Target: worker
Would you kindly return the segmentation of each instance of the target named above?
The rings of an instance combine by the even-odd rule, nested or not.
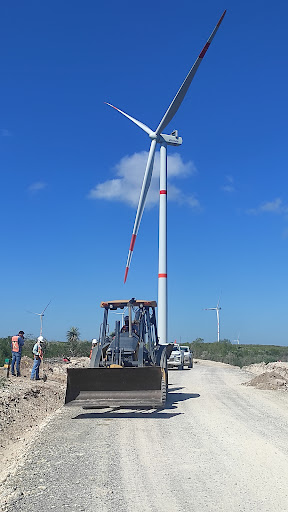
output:
[[[30,379],[33,380],[40,380],[39,375],[39,370],[43,356],[43,351],[42,346],[43,340],[44,342],[43,336],[39,336],[36,343],[33,348],[34,362],[31,373],[31,375]]]
[[[122,328],[121,329],[121,333],[124,332],[128,332],[129,330],[129,316],[125,316],[124,320],[124,324]]]
[[[24,331],[20,330],[22,331],[19,331],[18,335],[12,337],[11,342],[12,355],[11,368],[11,372],[12,376],[18,375],[16,376],[20,378],[20,365],[22,353],[22,348],[24,344]],[[15,372],[15,362],[16,364],[16,375]]]
[[[132,332],[136,334],[139,338],[139,322],[138,322],[134,320],[132,323]]]
[[[94,348],[96,347],[98,343],[97,339],[92,339],[92,346],[90,350],[90,354],[89,357],[91,359],[93,348]]]

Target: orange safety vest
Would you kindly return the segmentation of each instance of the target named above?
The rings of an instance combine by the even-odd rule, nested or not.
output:
[[[19,349],[18,336],[13,336],[12,339],[12,351],[15,352],[19,352]]]

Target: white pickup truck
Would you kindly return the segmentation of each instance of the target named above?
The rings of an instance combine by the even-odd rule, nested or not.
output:
[[[188,346],[180,346],[180,350],[184,353],[184,363],[185,367],[187,364],[188,368],[193,368],[193,355],[190,350]]]
[[[176,367],[180,370],[183,370],[184,366],[184,353],[180,348],[179,344],[174,344],[169,359],[167,360],[167,364],[168,368],[171,368]]]

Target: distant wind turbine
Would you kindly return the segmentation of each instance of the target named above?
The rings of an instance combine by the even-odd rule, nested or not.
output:
[[[46,306],[41,313],[37,313],[30,311],[29,312],[33,314],[38,315],[40,318],[40,336],[42,336],[43,320],[45,310],[47,309],[50,304],[52,300],[52,298]]]
[[[127,307],[122,311],[124,312],[119,312],[118,314],[117,312],[114,314],[121,315],[121,323],[122,323],[121,327],[123,327],[125,323],[124,319],[125,317],[125,313],[128,308]]]
[[[221,309],[221,307],[219,307],[220,299],[219,297],[219,299],[216,307],[212,308],[205,308],[205,310],[212,310],[216,311],[217,319],[217,340],[219,343],[220,339],[220,317],[219,312]]]
[[[239,346],[240,340],[240,334],[239,332],[237,339],[233,340],[233,342],[238,344]]]

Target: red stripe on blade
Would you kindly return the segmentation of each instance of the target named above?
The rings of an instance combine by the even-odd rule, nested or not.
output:
[[[158,278],[167,278],[167,274],[163,274],[165,273],[161,274],[158,274]]]
[[[167,190],[160,190],[160,194],[167,194]]]
[[[210,45],[211,44],[207,42],[203,48],[200,54],[199,53],[199,58],[203,58],[205,55]]]
[[[124,284],[125,284],[127,277],[129,269],[129,267],[126,267],[125,272],[124,280]]]
[[[218,28],[221,23],[226,13],[226,10],[225,10],[222,15],[217,25]]]
[[[132,251],[133,251],[136,239],[136,236],[138,235],[132,234],[130,246],[129,250]]]

